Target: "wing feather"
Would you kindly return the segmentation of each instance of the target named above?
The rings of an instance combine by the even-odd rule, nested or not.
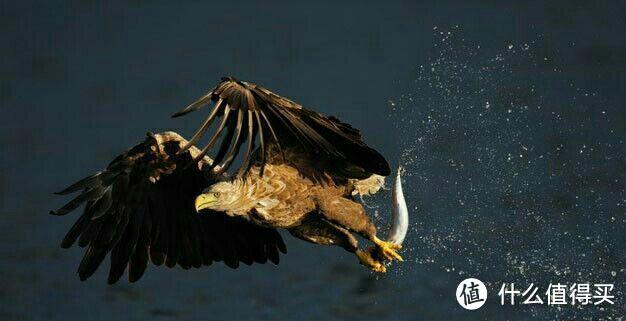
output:
[[[224,125],[228,118],[233,116],[230,111],[237,111],[235,139],[224,139],[215,161],[222,166],[214,168],[217,173],[228,170],[239,153],[239,146],[249,140],[247,146],[255,146],[258,137],[261,150],[255,161],[262,169],[267,161],[276,161],[275,153],[280,153],[282,162],[288,161],[295,166],[306,166],[301,172],[313,172],[314,176],[322,176],[326,173],[343,178],[364,178],[374,174],[388,176],[390,172],[389,165],[382,155],[365,144],[357,130],[333,117],[329,117],[306,109],[294,102],[255,84],[237,80],[231,77],[224,77],[217,86],[191,105],[172,116],[176,117],[197,110],[196,106],[209,104],[208,99],[217,103],[207,119],[222,117]],[[285,160],[283,148],[289,149],[300,159],[309,159],[310,162],[293,162]],[[207,129],[205,120],[192,139],[190,144],[182,149],[184,151],[197,142]],[[241,176],[249,169],[247,148],[236,175]],[[206,145],[210,147],[223,130],[222,124]],[[209,151],[206,147],[202,149],[202,157]],[[222,102],[227,103],[227,109],[221,110]],[[271,132],[271,136],[258,135],[263,132]],[[269,144],[277,146],[277,148],[266,148]],[[226,145],[230,146],[225,155]],[[251,121],[253,114],[256,121]],[[241,120],[248,117],[248,121]],[[221,157],[225,157],[223,163]]]
[[[213,167],[221,163],[230,148],[231,142],[235,133],[236,121],[235,117],[230,117],[226,126],[227,130],[225,134],[220,143],[220,146],[212,164]]]
[[[138,281],[146,270],[149,262],[170,267],[195,268],[221,261],[234,269],[240,264],[265,263],[268,259],[276,263],[273,251],[284,249],[284,244],[278,232],[273,229],[258,226],[243,220],[229,217],[219,212],[196,213],[193,202],[203,189],[215,182],[215,177],[205,171],[213,162],[207,157],[201,157],[196,166],[186,166],[203,152],[194,147],[184,152],[179,152],[188,142],[174,132],[167,132],[149,136],[146,140],[115,159],[105,170],[90,176],[59,192],[64,195],[80,191],[79,196],[51,214],[64,215],[84,204],[85,208],[60,244],[66,249],[78,241],[78,245],[87,248],[78,268],[79,279],[84,280],[93,275],[108,254],[110,255],[109,283],[116,283],[127,270],[130,282]],[[244,124],[249,124],[252,119],[248,113],[237,111],[247,122],[241,120],[237,136],[246,138],[249,132],[243,132]],[[263,253],[259,252],[259,248],[274,249]],[[201,104],[196,104],[191,109],[197,108]]]
[[[217,130],[208,143],[194,159],[193,162],[196,163],[206,155],[208,151],[213,145],[217,140],[226,125],[231,110],[228,105],[227,105],[224,112],[222,121],[219,126]],[[186,150],[182,150],[183,153]]]

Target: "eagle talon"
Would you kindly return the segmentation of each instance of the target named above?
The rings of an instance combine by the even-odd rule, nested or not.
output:
[[[381,262],[377,260],[372,256],[371,251],[365,251],[358,249],[355,253],[360,263],[361,264],[365,266],[371,270],[375,272],[382,273],[386,273],[386,268],[383,262]]]
[[[396,251],[402,248],[402,246],[394,243],[383,241],[374,236],[373,242],[375,243],[376,247],[371,250],[377,252],[376,255],[390,261],[395,260],[402,262],[404,261],[402,257]]]

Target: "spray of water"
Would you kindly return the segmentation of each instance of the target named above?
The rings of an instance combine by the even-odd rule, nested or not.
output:
[[[623,252],[625,177],[623,169],[624,145],[619,128],[597,89],[582,89],[557,62],[558,54],[534,49],[544,40],[542,36],[503,44],[498,50],[484,49],[479,44],[465,42],[461,28],[453,27],[446,30],[433,29],[436,44],[429,58],[414,70],[414,83],[405,84],[406,93],[389,99],[390,119],[398,125],[397,137],[403,137],[401,162],[406,169],[405,193],[413,221],[406,246],[414,262],[461,276],[485,275],[483,281],[493,286],[506,282],[546,284],[556,281],[567,283],[585,282],[624,283],[624,257]],[[616,295],[623,297],[623,289],[617,286]],[[576,314],[590,319],[592,314]]]

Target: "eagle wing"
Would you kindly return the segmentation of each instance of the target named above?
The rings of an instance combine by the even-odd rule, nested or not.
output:
[[[197,214],[194,208],[194,199],[205,188],[215,182],[215,175],[205,170],[213,162],[207,157],[202,157],[192,166],[186,166],[201,152],[194,147],[178,153],[187,141],[173,131],[159,134],[149,134],[147,139],[113,160],[105,170],[90,176],[57,193],[63,195],[80,192],[78,196],[52,214],[65,215],[86,203],[83,213],[66,235],[61,244],[62,248],[68,248],[78,240],[79,247],[88,247],[77,271],[83,281],[95,272],[109,252],[111,261],[108,282],[116,283],[127,268],[130,282],[137,281],[144,273],[149,261],[158,266],[164,264],[169,267],[180,266],[186,269],[210,264],[215,261],[222,261],[231,268],[237,268],[240,262],[247,264],[271,262],[279,264],[279,251],[286,253],[286,248],[280,235],[276,230],[258,226],[241,219],[229,217],[219,212]]]
[[[218,85],[202,97],[173,116],[177,117],[200,109],[214,101],[215,105],[198,130],[182,149],[183,152],[195,145],[208,130],[215,119],[222,118],[217,128],[195,159],[199,160],[222,138],[215,158],[214,171],[218,173],[227,170],[232,164],[244,144],[246,145],[237,176],[242,176],[254,162],[262,167],[279,153],[284,160],[285,149],[298,152],[298,156],[311,160],[305,170],[316,172],[314,176],[322,176],[326,173],[345,178],[365,178],[373,174],[387,176],[390,172],[389,165],[382,155],[364,143],[358,130],[339,120],[304,108],[299,104],[254,84],[225,76]],[[258,150],[254,153],[258,138]]]

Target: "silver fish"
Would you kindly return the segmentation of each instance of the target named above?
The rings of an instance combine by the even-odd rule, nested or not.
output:
[[[401,175],[405,172],[401,165],[398,168],[394,186],[392,190],[392,224],[389,233],[387,237],[387,241],[400,245],[402,244],[406,236],[409,224],[408,211],[404,197],[402,188]]]

